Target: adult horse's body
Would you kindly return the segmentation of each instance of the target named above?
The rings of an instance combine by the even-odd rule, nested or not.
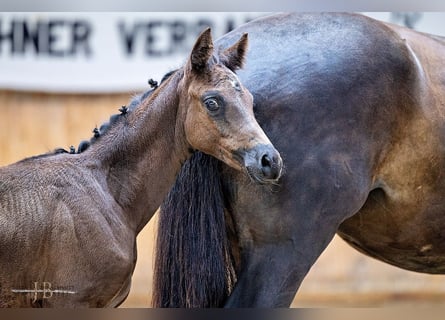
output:
[[[281,158],[253,117],[252,96],[239,82],[233,71],[241,67],[247,46],[247,35],[242,36],[239,41],[218,56],[214,55],[210,29],[199,37],[185,66],[175,72],[154,91],[143,95],[131,108],[123,107],[120,114],[112,117],[104,133],[95,130],[95,138],[90,144],[82,143],[78,154],[55,153],[29,158],[0,169],[0,306],[90,307],[117,306],[127,297],[136,260],[136,236],[156,211],[172,184],[183,162],[197,149],[213,155],[238,170],[247,171],[252,178],[265,183],[274,181],[280,176]],[[220,248],[220,243],[213,243],[213,248]]]
[[[225,306],[289,306],[306,274],[336,233],[357,249],[373,257],[405,269],[429,273],[445,273],[445,42],[442,38],[419,33],[405,28],[384,23],[356,14],[279,14],[250,22],[219,39],[216,44],[225,47],[243,32],[249,32],[252,39],[246,67],[239,75],[254,97],[254,109],[257,119],[283,157],[285,170],[278,187],[273,188],[252,184],[244,176],[221,164],[219,169],[224,193],[220,200],[231,220],[232,245],[237,281],[230,296],[225,302]],[[202,170],[195,156],[186,166],[189,170],[181,175],[162,210],[160,223],[167,224],[166,219],[173,219],[183,196],[178,190],[195,170]],[[154,304],[160,306],[182,306],[199,287],[198,282],[195,289],[189,288],[186,297],[176,297],[167,290],[156,289]],[[158,251],[164,252],[165,241],[160,240]],[[210,214],[204,210],[191,214]],[[205,186],[197,191],[205,193]],[[202,305],[198,300],[193,305]],[[167,281],[159,277],[158,282]]]

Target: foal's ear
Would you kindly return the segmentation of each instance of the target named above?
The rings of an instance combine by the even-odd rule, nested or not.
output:
[[[190,70],[198,72],[202,72],[207,68],[209,61],[212,56],[213,52],[213,43],[211,33],[211,29],[207,27],[200,35],[196,41],[192,50],[188,63]]]
[[[244,33],[240,39],[233,45],[227,49],[222,53],[221,61],[230,69],[235,72],[237,70],[243,67],[247,50],[248,44],[248,34]]]

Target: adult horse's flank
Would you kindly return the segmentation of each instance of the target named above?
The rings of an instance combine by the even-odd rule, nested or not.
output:
[[[206,30],[199,37],[185,66],[175,72],[152,93],[143,95],[144,99],[131,108],[120,108],[121,114],[112,117],[105,133],[95,132],[95,141],[89,145],[83,143],[79,149],[84,152],[75,154],[55,153],[32,157],[0,169],[0,306],[97,307],[119,305],[127,296],[136,260],[136,236],[153,215],[170,188],[183,162],[197,149],[210,154],[237,170],[247,171],[253,180],[264,183],[277,181],[281,171],[281,158],[255,120],[252,108],[252,96],[241,84],[234,73],[243,63],[248,41],[246,33],[233,45],[215,56],[210,31]]]
[[[237,280],[225,306],[289,306],[304,277],[336,232],[352,246],[373,257],[405,269],[429,273],[445,273],[445,42],[443,38],[376,21],[360,14],[280,14],[258,19],[239,28],[219,39],[216,44],[224,47],[232,43],[241,33],[248,32],[252,39],[246,66],[238,75],[254,97],[254,111],[258,121],[282,155],[286,169],[279,185],[273,188],[252,184],[244,176],[222,164],[211,168],[219,171],[223,186],[221,196],[206,185],[190,187],[197,195],[183,194],[181,187],[187,184],[196,171],[207,170],[199,161],[209,162],[208,156],[196,155],[185,167],[161,214],[160,226],[170,224],[168,220],[181,216],[180,210],[192,209],[191,215],[207,215],[219,204],[210,197],[216,194],[230,219],[232,248]],[[157,288],[155,306],[185,306],[201,289],[199,280],[189,284],[185,295],[177,296],[175,287]],[[169,268],[171,276],[178,278],[193,273],[183,268],[197,266],[196,261],[185,265],[178,259],[179,267],[158,264],[158,269]],[[212,204],[205,208],[195,206],[190,200],[199,201],[199,194]],[[167,242],[160,238],[158,251],[166,254]],[[193,300],[193,306],[207,306],[209,301]],[[191,228],[185,224],[179,226],[178,235]],[[167,283],[168,279],[156,279],[160,283]],[[176,257],[170,257],[170,262],[177,263]],[[159,237],[164,235],[161,227]]]

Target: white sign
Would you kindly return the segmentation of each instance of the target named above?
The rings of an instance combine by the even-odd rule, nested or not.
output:
[[[159,81],[165,73],[182,66],[198,35],[206,26],[210,26],[215,39],[241,24],[267,13],[180,12],[150,13],[71,13],[9,13],[0,13],[0,89],[64,92],[117,92],[138,91],[146,89],[149,77]],[[444,12],[410,13],[368,12],[367,15],[382,20],[409,26],[420,31],[445,35],[445,16]]]
[[[0,89],[68,92],[108,92],[142,90],[147,88],[147,79],[152,78],[159,81],[165,73],[181,66],[185,60],[200,32],[207,26],[211,26],[214,39],[236,27],[265,13],[211,13],[207,12],[195,13],[70,13],[0,13]]]

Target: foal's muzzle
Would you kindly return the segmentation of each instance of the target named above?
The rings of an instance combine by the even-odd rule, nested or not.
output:
[[[275,183],[281,176],[283,164],[281,157],[277,150],[271,145],[259,145],[251,149],[236,152],[237,157],[241,158],[239,162],[243,163],[250,177],[254,180],[260,183]]]

